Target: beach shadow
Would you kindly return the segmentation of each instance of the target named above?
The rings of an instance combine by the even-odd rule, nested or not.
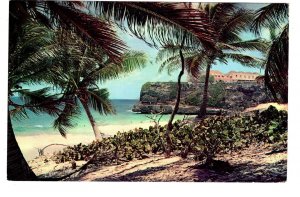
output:
[[[121,178],[117,178],[119,177],[126,177],[126,176],[131,174],[132,173],[125,174],[127,175],[122,175],[122,174],[135,168],[139,168],[141,166],[149,164],[162,160],[166,159],[164,158],[160,158],[156,159],[150,160],[147,162],[145,162],[134,165],[128,168],[124,168],[123,170],[113,174],[112,175],[101,178],[90,180],[93,181],[131,181],[129,180],[117,180]],[[92,173],[94,173],[108,166],[102,165],[104,166],[102,166],[96,164],[92,165],[86,170],[67,180],[70,181],[78,181],[87,174]],[[148,174],[151,170],[152,169],[157,168],[158,171],[158,167],[149,167],[148,169],[142,170],[137,171],[137,172],[141,172],[149,170]],[[120,167],[125,166],[127,165],[123,163],[124,164],[115,164],[116,167]],[[128,178],[123,178],[126,179]]]
[[[115,174],[110,176],[98,179],[92,180],[95,181],[123,181],[132,182],[132,181],[136,182],[143,181],[143,177],[148,176],[159,171],[165,170],[168,167],[164,166],[160,166],[158,167],[152,167],[142,170],[137,171],[123,175],[120,176],[120,173]]]
[[[232,171],[230,172],[219,171],[208,169],[197,169],[195,173],[197,178],[193,181],[202,182],[282,182],[286,181],[287,173],[287,160],[283,160],[278,162],[269,164],[254,164],[250,162],[247,162],[240,164],[232,166]]]

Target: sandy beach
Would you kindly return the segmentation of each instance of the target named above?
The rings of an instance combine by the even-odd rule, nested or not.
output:
[[[63,138],[57,131],[57,134],[52,134],[30,135],[25,135],[15,136],[26,160],[28,161],[33,159],[38,156],[38,148],[42,148],[50,144],[58,144],[73,145],[81,143],[86,144],[92,142],[95,138],[93,132],[88,132],[83,134],[81,133],[71,133],[71,132],[67,134],[67,138]],[[152,125],[153,126],[155,122],[150,121],[146,122],[124,125],[107,125],[99,127],[100,131],[105,134],[105,136],[115,135],[118,131],[123,132],[135,129],[136,128],[147,128]],[[54,145],[56,146],[51,146],[45,150],[45,154],[51,154],[55,151],[63,150],[64,146],[58,145]],[[167,122],[160,122],[161,125],[167,124]]]

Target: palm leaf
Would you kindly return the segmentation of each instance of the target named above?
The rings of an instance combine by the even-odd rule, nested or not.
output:
[[[157,58],[156,58],[158,63],[160,63],[159,71],[157,72],[161,72],[166,69],[169,75],[171,75],[171,73],[175,71],[181,67],[181,60],[179,54],[180,49],[176,48],[174,49],[174,54],[172,53],[172,49],[168,49],[168,50],[163,49],[158,52]],[[185,60],[189,58],[197,55],[198,54],[197,50],[196,52],[189,49],[190,48],[185,48],[182,50],[183,55],[185,58]],[[186,66],[185,68],[188,70],[188,69]],[[177,55],[175,52],[178,52]]]
[[[281,27],[282,23],[286,22],[288,19],[288,4],[284,3],[272,3],[258,10],[255,14],[255,18],[252,24],[251,28],[256,34],[260,33],[262,27],[269,28],[273,29]]]
[[[70,100],[66,102],[61,112],[55,120],[54,119],[53,127],[58,130],[63,137],[66,137],[67,131],[70,128],[74,127],[75,125],[73,121],[71,120],[75,117],[80,114],[80,112],[77,106],[78,106],[78,103],[73,99],[68,99]]]
[[[89,94],[88,105],[101,114],[106,114],[104,115],[111,114],[115,114],[115,110],[112,105],[109,99],[109,92],[106,90],[108,89],[89,88],[87,92]]]
[[[10,14],[11,18],[14,18],[14,23],[18,24],[31,19],[41,22],[45,25],[54,28],[60,27],[68,31],[75,32],[79,36],[87,43],[94,46],[100,47],[115,61],[119,61],[121,56],[126,49],[125,45],[117,36],[111,24],[95,17],[84,12],[84,4],[81,2],[72,1],[68,2],[58,1],[38,1],[33,3],[31,2],[23,2],[11,1],[10,4]],[[11,28],[19,29],[20,27],[11,23],[10,24]],[[11,37],[15,37],[18,33],[12,33]]]
[[[252,12],[244,9],[240,9],[232,13],[232,15],[228,18],[227,19],[225,23],[218,28],[219,33],[220,31],[219,41],[227,43],[230,42],[237,42],[241,41],[240,37],[240,33],[249,29],[254,16]]]
[[[121,68],[121,73],[128,73],[138,69],[144,68],[146,65],[148,58],[146,54],[141,52],[131,51],[127,53],[122,57]]]
[[[158,40],[158,44],[164,44],[170,41],[171,37],[174,41],[174,43],[178,43],[182,41],[184,31],[188,31],[186,42],[187,44],[194,41],[195,36],[198,40],[212,44],[215,39],[214,37],[215,33],[214,29],[210,26],[207,15],[205,13],[198,10],[184,7],[181,3],[142,2],[94,2],[95,6],[99,12],[103,14],[108,18],[118,21],[120,26],[128,29],[138,37],[146,41],[149,40],[156,46]]]
[[[288,102],[288,52],[289,42],[288,29],[289,25],[286,25],[283,32],[281,34],[277,39],[273,41],[272,46],[271,46],[269,51],[268,58],[265,65],[265,83],[266,85],[272,93],[274,98],[278,100],[277,92],[280,96],[282,101],[286,103]]]
[[[117,62],[120,61],[120,58],[126,48],[124,43],[117,36],[111,24],[96,18],[90,15],[86,14],[79,10],[61,5],[55,2],[47,2],[51,12],[50,15],[55,17],[60,26],[64,28],[73,30],[76,34],[81,36],[83,40],[87,41],[90,44],[102,48],[109,57]]]
[[[189,74],[193,76],[195,78],[199,78],[200,72],[201,71],[206,67],[208,62],[207,63],[208,58],[203,51],[198,54],[194,56],[190,57],[186,59],[186,68]]]
[[[50,115],[55,116],[60,112],[59,106],[60,102],[55,95],[50,95],[49,92],[50,88],[43,88],[38,90],[32,91],[25,89],[15,90],[17,91],[14,92],[19,94],[20,98],[24,103],[21,107],[25,108],[37,114],[40,113],[46,113]]]
[[[241,51],[250,50],[254,50],[259,51],[264,53],[268,50],[270,43],[263,39],[259,38],[256,39],[250,40],[249,40],[238,42],[229,43],[228,45],[224,47],[224,49],[233,50]]]
[[[132,51],[126,53],[121,57],[122,61],[118,63],[117,64],[111,61],[107,61],[106,63],[101,65],[97,68],[92,69],[91,72],[87,73],[87,77],[82,80],[81,85],[86,84],[90,83],[88,82],[98,81],[102,83],[108,80],[113,79],[119,78],[121,74],[125,74],[134,71],[132,70],[140,69],[145,67],[148,59],[145,53],[144,53]]]
[[[223,58],[231,59],[231,60],[239,63],[243,65],[243,66],[252,67],[261,67],[263,65],[264,61],[263,59],[258,58],[251,56],[243,54],[233,53],[223,53]]]

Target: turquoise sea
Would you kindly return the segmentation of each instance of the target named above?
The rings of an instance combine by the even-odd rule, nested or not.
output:
[[[111,100],[113,105],[116,110],[116,115],[101,115],[95,111],[91,111],[98,126],[111,125],[127,125],[137,123],[142,123],[151,121],[146,116],[146,114],[141,114],[132,112],[131,110],[134,104],[138,102],[138,100]],[[52,117],[47,114],[35,114],[29,111],[27,111],[29,118],[20,120],[13,119],[12,122],[15,134],[18,135],[24,135],[47,134],[56,134],[59,132],[53,128],[53,123],[54,117]],[[89,121],[83,109],[80,111],[82,112],[80,116],[72,119],[76,126],[68,130],[68,133],[79,133],[81,134],[89,131],[91,128]],[[169,115],[164,115],[161,120],[161,122],[168,121]],[[181,119],[184,117],[181,115],[177,115],[174,119]],[[14,97],[14,101],[21,100],[17,97]]]

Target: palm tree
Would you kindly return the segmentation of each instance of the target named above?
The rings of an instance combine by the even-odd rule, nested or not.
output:
[[[289,44],[288,42],[289,38],[288,33],[289,35],[288,26],[289,28],[288,19],[288,4],[274,4],[270,4],[258,10],[255,17],[254,21],[252,25],[252,29],[256,34],[260,34],[261,29],[265,28],[270,29],[271,32],[279,31],[278,35],[276,35],[273,32],[271,37],[272,43],[268,51],[266,60],[263,66],[265,69],[265,73],[264,80],[266,85],[276,100],[280,100],[285,103],[289,102],[288,101],[288,48]],[[280,99],[277,97],[280,96]]]
[[[32,180],[37,178],[30,169],[21,152],[15,138],[11,124],[11,116],[15,118],[27,118],[27,110],[37,113],[47,113],[57,118],[54,124],[59,130],[64,137],[65,135],[65,128],[73,126],[68,119],[75,115],[78,110],[74,104],[77,104],[76,96],[82,104],[86,112],[93,127],[96,137],[100,138],[100,134],[98,131],[88,106],[89,105],[96,109],[101,113],[112,113],[113,109],[108,99],[108,93],[106,89],[100,89],[95,81],[103,81],[118,77],[120,73],[125,73],[144,66],[146,61],[146,54],[135,52],[130,52],[123,55],[121,63],[117,64],[108,56],[104,54],[103,50],[95,47],[91,47],[87,45],[74,34],[69,34],[68,39],[60,40],[62,32],[60,30],[52,31],[47,28],[36,23],[29,23],[23,26],[24,34],[20,35],[14,52],[9,55],[9,103],[10,109],[8,117],[8,179],[13,180]],[[45,88],[36,91],[32,91],[22,88],[22,84],[28,83],[33,84],[43,82],[51,84],[57,87],[62,87],[66,85],[63,96],[59,95],[53,96],[48,93],[49,88]],[[10,98],[18,93],[24,103],[16,103]],[[74,68],[73,66],[79,66]]]
[[[239,35],[241,32],[246,30],[253,17],[252,13],[246,10],[237,8],[234,4],[216,3],[218,4],[200,4],[199,9],[205,11],[210,18],[210,23],[218,32],[218,40],[214,48],[212,48],[202,43],[196,42],[186,46],[182,50],[185,58],[186,68],[187,72],[194,77],[198,78],[201,71],[206,70],[202,102],[199,110],[198,118],[204,117],[206,114],[208,95],[209,75],[211,66],[218,61],[227,65],[228,60],[233,60],[245,66],[257,67],[262,64],[262,60],[258,58],[245,54],[245,51],[250,50],[254,50],[262,52],[266,50],[269,44],[263,39],[256,39],[244,41]],[[169,44],[164,46],[162,50],[158,53],[157,60],[162,62],[160,70],[167,69],[169,73],[175,70],[177,70],[180,64],[180,60],[177,54],[180,49],[178,45]]]
[[[129,52],[124,54],[119,63],[116,63],[106,55],[105,55],[101,49],[95,48],[90,48],[78,39],[78,37],[70,35],[68,39],[64,41],[63,46],[68,53],[64,55],[66,63],[72,66],[65,69],[57,68],[59,69],[54,68],[56,73],[55,78],[56,80],[55,85],[62,90],[62,98],[68,102],[64,106],[60,114],[54,123],[54,127],[58,129],[63,136],[65,136],[67,128],[73,126],[71,121],[74,116],[80,113],[79,103],[81,103],[87,115],[93,129],[96,140],[102,140],[101,134],[92,115],[90,108],[94,109],[100,114],[111,114],[115,113],[112,105],[109,100],[109,94],[107,89],[101,89],[97,83],[116,78],[120,76],[120,74],[130,72],[135,69],[144,67],[146,63],[147,59],[146,55],[140,52]]]
[[[45,73],[51,74],[50,70],[51,64],[56,62],[54,55],[56,51],[57,44],[55,44],[55,37],[53,33],[46,28],[35,24],[30,23],[23,26],[22,28],[24,31],[18,37],[13,51],[9,54],[8,83],[8,143],[7,166],[7,178],[10,180],[36,180],[37,178],[28,165],[24,158],[16,140],[11,122],[11,118],[15,118],[19,119],[28,118],[27,114],[28,110],[34,113],[46,113],[56,117],[60,112],[60,108],[59,106],[61,102],[56,96],[49,94],[49,88],[45,88],[38,90],[32,91],[22,88],[23,84],[29,83],[31,84],[40,83],[42,79],[46,79]],[[11,97],[15,95],[19,95],[22,101],[21,103],[15,103]]]
[[[210,21],[217,31],[219,32],[216,47],[215,49],[210,49],[206,50],[204,54],[191,61],[192,65],[190,67],[196,66],[195,63],[203,62],[203,58],[205,58],[207,63],[206,69],[205,82],[202,102],[199,113],[197,118],[202,118],[206,115],[206,111],[208,98],[207,94],[210,69],[212,65],[216,61],[220,61],[227,64],[227,61],[230,59],[239,63],[246,66],[258,67],[262,64],[262,60],[255,57],[244,54],[243,51],[248,50],[258,50],[256,51],[264,52],[268,46],[267,42],[261,39],[258,39],[243,41],[239,34],[242,32],[248,30],[250,24],[253,19],[253,13],[247,10],[235,7],[235,4],[225,4],[219,3],[214,5],[208,4],[200,4],[199,9],[202,9],[210,15]]]
[[[49,71],[47,65],[51,65],[51,57],[49,62],[45,58],[45,63],[37,64],[31,61],[44,55],[52,55],[46,50],[36,50],[40,43],[35,46],[28,47],[20,47],[19,42],[22,36],[24,24],[32,21],[37,21],[49,27],[54,29],[62,27],[64,31],[69,31],[74,32],[82,38],[87,43],[91,46],[101,47],[115,62],[118,62],[120,57],[123,53],[126,45],[118,38],[110,23],[104,21],[85,13],[83,10],[84,3],[77,1],[73,2],[49,1],[11,1],[9,7],[9,64],[8,97],[15,93],[13,89],[22,89],[21,84],[28,82],[36,82],[40,80],[51,76],[50,74],[44,75],[45,71]],[[9,110],[8,115],[8,145],[7,172],[9,180],[29,180],[36,179],[36,177],[29,167],[22,154],[15,138],[11,124],[11,115]],[[9,101],[8,106],[15,105],[15,113],[26,117],[26,112],[25,107],[37,112],[44,107],[49,111],[47,108],[56,109],[54,99],[49,97],[50,101],[40,104],[35,102],[31,103],[31,99],[26,103],[18,106]],[[45,90],[41,90],[41,92],[36,92],[34,99],[38,95],[41,99],[37,99],[43,101],[48,101],[48,96]],[[56,48],[49,46],[53,52]],[[40,34],[34,34],[33,39]],[[31,39],[27,44],[32,43]],[[26,55],[34,55],[32,57]],[[30,59],[26,60],[27,57]],[[46,65],[41,67],[41,65]]]

